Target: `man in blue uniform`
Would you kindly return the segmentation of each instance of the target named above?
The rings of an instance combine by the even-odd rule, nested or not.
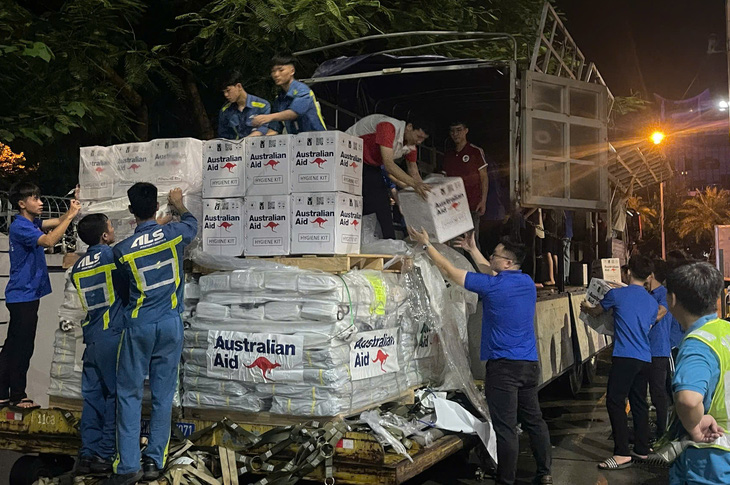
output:
[[[456,246],[468,251],[472,259],[485,274],[470,272],[457,268],[433,247],[425,230],[418,232],[409,226],[408,231],[412,240],[420,244],[434,263],[451,281],[482,296],[483,306],[481,359],[486,360],[485,393],[496,437],[498,461],[497,484],[510,485],[515,483],[519,444],[517,429],[518,420],[530,437],[530,443],[537,466],[534,484],[552,484],[551,467],[551,446],[548,428],[542,417],[538,399],[538,387],[540,374],[534,326],[536,291],[533,280],[519,269],[525,256],[524,246],[505,239],[497,246],[488,261],[475,245],[474,233],[456,240]]]
[[[295,71],[294,58],[286,56],[276,56],[272,61],[271,76],[276,85],[280,87],[282,91],[274,102],[274,113],[266,115],[255,116],[253,120],[253,126],[262,126],[267,123],[269,124],[269,135],[281,134],[285,126],[287,134],[296,134],[304,132],[321,131],[326,131],[325,123],[321,113],[320,107],[312,90],[305,84],[294,79]]]
[[[252,124],[253,118],[260,114],[269,114],[271,110],[270,103],[264,99],[247,93],[241,84],[241,75],[235,71],[220,85],[227,102],[220,110],[218,128],[218,137],[232,140],[236,140],[251,136],[261,136],[266,134],[268,130],[268,124],[264,123],[258,126]]]
[[[134,235],[116,245],[113,252],[116,260],[129,284],[129,303],[124,309],[125,326],[119,348],[117,368],[117,458],[114,465],[115,473],[106,483],[110,485],[131,485],[142,479],[152,481],[158,477],[165,464],[170,434],[172,401],[178,380],[178,367],[182,351],[183,327],[180,315],[183,309],[183,250],[197,234],[197,220],[184,206],[180,188],[172,190],[168,198],[169,203],[181,216],[181,222],[159,225],[154,218],[159,207],[157,200],[157,188],[151,184],[142,182],[134,184],[127,192],[130,203],[129,208],[137,223]],[[140,450],[139,446],[141,407],[144,379],[149,375],[152,404],[149,441],[140,467]]]
[[[667,291],[663,284],[666,279],[667,265],[662,259],[654,260],[654,271],[648,282],[648,288],[651,294],[657,302],[659,306],[656,323],[651,327],[649,338],[651,353],[651,362],[648,374],[649,391],[652,403],[656,410],[656,439],[660,438],[664,434],[667,422],[669,402],[670,398],[667,383],[670,371],[670,358],[671,354],[670,339],[670,326],[673,320],[672,316],[667,310],[667,303],[666,299]]]
[[[81,436],[82,444],[76,469],[77,476],[91,473],[110,472],[115,453],[116,373],[116,358],[121,332],[122,307],[127,303],[127,288],[119,282],[120,271],[116,266],[111,246],[114,242],[114,230],[108,218],[103,214],[92,214],[84,217],[77,225],[79,238],[89,246],[86,254],[75,263],[70,273],[72,284],[76,287],[81,303],[87,314],[82,326],[86,348],[83,357],[82,385],[83,409],[81,421]]]

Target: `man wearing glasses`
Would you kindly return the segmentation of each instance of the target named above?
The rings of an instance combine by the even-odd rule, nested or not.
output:
[[[450,124],[450,136],[454,144],[454,149],[446,152],[444,156],[443,172],[450,177],[462,177],[470,209],[472,213],[475,231],[475,242],[479,246],[480,221],[486,210],[489,182],[486,158],[481,148],[468,142],[467,137],[469,130],[467,125],[461,121],[455,121]]]
[[[465,271],[454,266],[431,245],[427,232],[409,227],[408,230],[412,240],[420,244],[443,274],[453,282],[480,295],[483,303],[483,317],[481,347],[481,360],[486,361],[485,393],[496,435],[498,461],[497,484],[514,485],[519,449],[519,440],[516,429],[518,421],[529,435],[533,454],[537,464],[535,484],[552,484],[551,468],[551,446],[548,428],[542,417],[538,399],[538,386],[540,374],[534,328],[534,319],[536,303],[536,290],[533,280],[520,269],[525,253],[525,246],[504,238],[487,260],[476,246],[473,234],[457,239],[454,245],[467,251],[484,274]]]

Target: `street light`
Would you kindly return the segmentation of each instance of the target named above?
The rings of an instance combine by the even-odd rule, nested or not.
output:
[[[661,144],[664,139],[666,135],[662,132],[660,131],[656,131],[654,132],[653,132],[650,138],[655,145]]]
[[[728,109],[729,105],[727,101],[723,100],[722,100],[718,103],[718,107],[720,111],[724,111]]]

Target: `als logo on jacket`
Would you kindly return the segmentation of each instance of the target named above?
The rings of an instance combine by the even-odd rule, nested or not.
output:
[[[131,246],[132,249],[140,247],[143,247],[160,242],[164,240],[164,233],[162,229],[158,229],[153,232],[141,234],[140,236],[136,237]]]

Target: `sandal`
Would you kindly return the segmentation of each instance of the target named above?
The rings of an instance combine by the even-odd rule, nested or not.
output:
[[[10,405],[10,400],[8,399],[1,399],[0,402],[0,409],[7,407]]]
[[[625,469],[631,467],[633,463],[632,460],[622,464],[618,464],[618,463],[612,456],[603,462],[598,465],[598,469],[603,470],[608,470],[606,471]]]
[[[9,403],[11,407],[15,407],[24,410],[28,410],[39,409],[42,407],[35,403],[32,399],[28,398],[24,398],[19,401]]]

